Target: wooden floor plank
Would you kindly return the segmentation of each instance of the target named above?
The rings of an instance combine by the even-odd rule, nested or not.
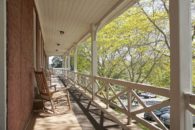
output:
[[[70,111],[68,110],[68,106],[63,106],[67,111],[65,110],[66,113],[58,115],[49,114],[42,111],[41,111],[34,113],[33,118],[33,119],[30,124],[30,128],[29,126],[28,130],[95,130],[93,126],[88,119],[84,114],[75,101],[71,98],[72,110]],[[56,78],[52,78],[52,83],[57,85],[57,88],[64,87],[62,83]]]

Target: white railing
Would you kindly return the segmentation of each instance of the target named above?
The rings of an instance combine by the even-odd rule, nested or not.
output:
[[[64,75],[67,69],[63,68],[52,68],[51,70],[53,74],[59,76],[60,75]]]
[[[195,114],[195,94],[187,93],[183,94],[185,95],[185,102],[186,100],[185,104],[188,111],[189,110],[194,116]]]
[[[63,68],[54,68],[53,70],[53,74],[58,75],[63,75],[67,78],[74,82],[78,86],[91,95],[91,99],[93,99],[93,97],[97,97],[106,104],[106,108],[114,108],[121,113],[125,115],[128,120],[127,119],[127,123],[128,125],[131,121],[133,119],[142,124],[153,130],[169,130],[155,114],[153,111],[162,108],[166,106],[170,106],[170,89],[160,88],[148,85],[136,83],[132,83],[127,81],[122,80],[118,80],[96,76],[94,78],[93,76],[79,73],[76,73]],[[148,106],[146,105],[144,100],[138,95],[137,91],[145,92],[149,92],[158,95],[158,97],[164,97],[160,103],[154,105]],[[195,115],[195,94],[187,93],[184,94],[186,109],[189,111],[194,115]],[[143,113],[145,112],[150,113],[150,114],[155,121],[155,123],[147,120],[143,118]],[[140,104],[138,109],[133,109],[132,106],[132,100],[135,100]],[[126,99],[124,101],[122,97]]]
[[[128,125],[131,121],[131,119],[133,119],[142,124],[153,130],[168,130],[168,129],[162,122],[154,113],[153,111],[170,105],[170,90],[168,89],[163,88],[159,88],[152,86],[143,84],[133,83],[126,81],[100,77],[99,76],[91,77],[93,76],[68,71],[67,74],[69,79],[76,84],[81,88],[87,93],[91,94],[91,98],[96,97],[100,99],[106,104],[107,108],[111,107],[116,109],[121,113],[125,115],[128,120],[127,123]],[[137,91],[145,92],[149,92],[157,95],[162,99],[160,103],[153,105],[147,106],[144,100],[138,95]],[[144,112],[150,113],[150,114],[155,121],[155,123],[151,123],[150,121],[146,120],[142,117]],[[139,108],[135,109],[132,109],[132,101],[135,100],[139,103]],[[126,103],[121,99],[123,96],[126,100]],[[92,86],[96,86],[93,89]]]

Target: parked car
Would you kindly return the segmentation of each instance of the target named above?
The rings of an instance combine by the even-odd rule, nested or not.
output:
[[[168,113],[166,113],[160,116],[160,120],[162,121],[163,124],[164,122],[165,126],[170,127],[170,112]]]
[[[154,120],[153,116],[148,112],[145,112],[144,115],[144,119],[151,121],[155,121]],[[158,117],[160,117],[161,113],[159,110],[154,110],[153,113]]]
[[[170,110],[169,112],[164,114],[160,116],[160,119],[162,122],[163,123],[168,127],[170,127]],[[194,127],[195,125],[195,116],[193,114],[192,118],[193,122],[192,121]]]
[[[139,96],[145,99],[152,98],[156,98],[156,95],[149,92],[145,92],[141,93],[138,93]]]
[[[160,109],[158,109],[153,111],[156,116],[160,118],[161,116],[162,115],[168,113],[170,113],[170,106],[166,106],[168,107],[164,107]],[[146,112],[144,114],[144,118],[151,121],[154,121],[154,119],[152,115],[150,113]]]

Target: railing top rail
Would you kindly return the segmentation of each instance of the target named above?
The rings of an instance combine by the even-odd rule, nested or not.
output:
[[[94,76],[95,81],[96,80],[100,80],[106,82],[106,83],[110,83],[120,85],[128,88],[135,89],[143,91],[149,92],[169,98],[170,96],[170,89],[157,87],[150,85],[143,84],[139,83],[135,83],[123,80],[115,79],[107,78],[98,76]],[[72,72],[75,73],[78,75],[80,75],[92,78],[92,76],[90,75],[84,74],[77,72]]]
[[[187,102],[187,103],[195,105],[195,94],[189,93],[185,93],[184,96],[185,94],[185,98]]]
[[[150,128],[152,129],[156,129],[161,130],[161,127],[163,130],[167,130],[166,126],[162,123],[160,119],[152,112],[153,110],[163,108],[161,107],[169,106],[170,104],[170,90],[165,88],[158,88],[154,86],[138,83],[131,83],[133,82],[118,79],[114,79],[97,76],[95,76],[84,74],[78,72],[68,71],[69,73],[70,80],[77,84],[77,85],[81,87],[75,87],[79,89],[80,89],[85,93],[83,94],[87,94],[91,95],[90,99],[92,99],[94,93],[94,95],[98,98],[104,103],[104,107],[102,107],[102,109],[109,108],[109,106],[115,107],[117,109],[123,114],[129,118],[130,119],[129,115],[130,116],[138,121],[142,120],[145,122],[141,122]],[[162,102],[155,105],[149,106],[145,105],[147,104],[142,99],[135,91],[135,90],[139,90],[147,92],[150,92],[157,95],[163,96],[169,98],[167,99],[166,99],[158,100]],[[142,116],[136,116],[139,114],[144,112],[147,112],[151,114],[156,122],[158,124],[156,125],[151,125],[150,122],[145,121]],[[132,111],[130,107],[132,104],[132,95],[137,100],[140,105],[141,106],[137,106],[143,109],[135,109]],[[91,89],[91,87],[93,87],[92,83],[97,85],[97,92],[93,93],[93,92],[88,90],[89,85]],[[126,94],[127,104],[124,104],[120,99],[120,96],[122,96]],[[115,86],[125,88],[123,89],[117,90],[116,94],[115,92],[111,93],[112,89],[114,89]],[[188,108],[192,111],[194,111],[189,106]],[[85,82],[86,81],[91,81],[89,82]],[[84,81],[84,82],[80,82],[80,81]],[[122,102],[121,104],[118,103]]]
[[[83,74],[79,72],[74,72],[75,74],[84,76],[88,77],[92,77],[92,75]]]
[[[170,89],[157,87],[150,85],[143,84],[139,83],[135,83],[123,80],[116,79],[106,78],[98,76],[95,76],[95,79],[101,80],[108,83],[113,83],[119,85],[120,85],[131,88],[132,89],[137,89],[143,91],[149,92],[163,96],[168,97],[170,97]]]
[[[66,70],[66,68],[51,68],[54,69],[62,69]]]

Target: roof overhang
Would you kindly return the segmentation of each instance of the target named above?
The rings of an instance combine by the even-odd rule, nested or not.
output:
[[[35,0],[35,3],[37,10],[40,22],[42,32],[44,40],[44,48],[47,55],[63,55],[73,47],[77,44],[81,42],[90,36],[91,28],[91,24],[95,24],[99,29],[106,25],[109,22],[118,16],[126,10],[131,6],[136,3],[137,0]]]

